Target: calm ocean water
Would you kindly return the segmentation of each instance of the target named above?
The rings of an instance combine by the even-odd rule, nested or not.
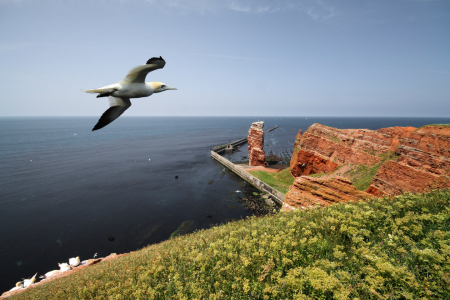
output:
[[[0,293],[13,287],[16,281],[59,268],[57,263],[66,262],[70,257],[79,256],[82,260],[92,258],[95,252],[100,257],[115,253],[129,252],[167,239],[184,221],[193,221],[189,232],[251,215],[238,200],[239,195],[234,191],[245,188],[243,181],[210,158],[209,148],[245,137],[252,122],[260,120],[266,121],[266,130],[278,125],[278,129],[266,134],[266,154],[271,150],[274,154],[291,153],[298,129],[306,130],[312,123],[317,123],[340,128],[361,128],[376,129],[393,126],[419,126],[436,123],[450,123],[450,118],[395,118],[253,117],[122,117],[98,132],[90,132],[98,117],[47,117],[1,117],[0,125]],[[248,159],[246,145],[227,157],[234,161]],[[111,235],[115,241],[108,241]],[[206,218],[211,213],[214,218]]]

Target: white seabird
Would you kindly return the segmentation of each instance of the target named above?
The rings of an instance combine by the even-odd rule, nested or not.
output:
[[[73,267],[75,267],[79,265],[80,263],[80,259],[78,255],[76,258],[70,258],[69,261],[69,265]]]
[[[50,271],[39,277],[39,278],[44,279],[51,277],[59,273],[60,272],[62,271],[59,270],[54,270]]]
[[[29,279],[25,279],[23,282],[23,287],[26,288],[30,286],[35,282],[37,273],[33,276],[33,277]]]
[[[145,82],[146,75],[150,72],[165,67],[165,60],[160,56],[159,58],[155,57],[152,58],[147,61],[146,65],[140,65],[131,69],[126,76],[120,82],[99,88],[90,90],[83,90],[84,92],[91,93],[98,93],[97,98],[102,97],[109,97],[110,108],[104,112],[98,122],[91,131],[101,129],[116,119],[127,109],[131,106],[130,98],[136,98],[147,97],[153,94],[169,90],[178,90],[161,82]]]
[[[71,270],[71,268],[67,263],[63,263],[59,264],[58,262],[58,266],[60,267],[60,271],[64,272],[67,271]]]

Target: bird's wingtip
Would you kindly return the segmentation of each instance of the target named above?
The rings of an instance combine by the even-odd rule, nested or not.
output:
[[[161,67],[161,68],[164,67],[165,63],[166,63],[164,59],[163,59],[161,55],[158,59],[158,57],[152,57],[152,58],[148,60],[146,64],[155,64]]]

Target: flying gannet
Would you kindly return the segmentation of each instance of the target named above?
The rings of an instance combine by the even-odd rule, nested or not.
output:
[[[146,75],[150,72],[165,67],[165,60],[160,56],[159,58],[155,57],[149,59],[145,65],[140,65],[131,69],[126,76],[120,82],[96,89],[88,90],[83,90],[84,92],[98,94],[96,98],[103,97],[109,97],[110,108],[103,113],[98,122],[91,131],[101,129],[116,119],[127,109],[131,106],[130,98],[136,98],[147,97],[153,94],[169,90],[178,90],[161,82],[145,82]]]

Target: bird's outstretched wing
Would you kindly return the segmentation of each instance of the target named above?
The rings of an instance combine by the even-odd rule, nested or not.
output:
[[[98,122],[94,127],[92,130],[93,131],[100,129],[104,127],[109,124],[116,119],[126,110],[131,106],[131,103],[129,98],[121,98],[117,97],[109,96],[110,108],[106,110],[100,118]]]
[[[165,65],[165,60],[160,56],[159,58],[155,57],[152,58],[147,61],[146,65],[140,65],[135,67],[129,71],[125,78],[124,78],[118,83],[144,83],[146,77],[148,73],[157,69],[162,69]]]

